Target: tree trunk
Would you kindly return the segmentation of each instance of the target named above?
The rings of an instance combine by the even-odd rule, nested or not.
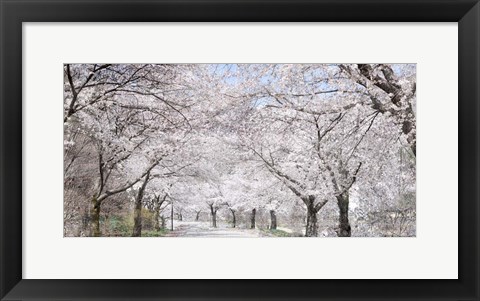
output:
[[[317,212],[313,206],[313,201],[312,204],[308,206],[307,207],[307,221],[305,237],[314,237],[318,236],[317,214]]]
[[[100,218],[101,204],[97,199],[96,197],[93,197],[91,201],[90,222],[90,236],[96,237],[100,237],[101,236],[100,225]]]
[[[139,190],[135,201],[134,216],[134,225],[133,230],[132,237],[139,237],[141,236],[142,226],[142,214],[143,200],[144,192],[148,183],[150,175],[150,172],[147,172],[144,183],[142,185]]]
[[[139,237],[141,236],[142,224],[142,202],[137,200],[135,203],[134,212],[134,225],[133,230],[132,237]]]
[[[251,229],[255,229],[256,225],[256,208],[254,208],[253,210],[252,208],[251,219]]]
[[[230,209],[230,210],[232,214],[233,219],[232,222],[232,227],[235,228],[236,228],[236,219],[235,210]]]
[[[337,202],[339,209],[340,213],[339,218],[339,227],[337,231],[337,235],[340,237],[350,237],[351,235],[351,228],[349,223],[348,214],[349,200],[349,196],[348,192],[345,192],[345,193],[339,196],[337,196]]]
[[[271,222],[270,229],[272,230],[276,230],[277,228],[277,220],[276,215],[274,210],[270,210]]]
[[[305,235],[307,237],[314,237],[318,236],[317,214],[317,213],[319,209],[315,207],[315,197],[312,195],[308,195],[310,196],[306,196],[302,197],[302,201],[303,201],[307,208],[307,221]]]
[[[165,229],[166,225],[166,221],[164,216],[163,215],[160,217],[161,221],[161,229]]]
[[[167,195],[164,196],[163,199],[160,199],[160,195],[155,195],[154,198],[154,227],[155,231],[160,231],[160,230],[165,228],[165,221],[163,215],[160,218],[161,208],[162,204],[165,202]],[[162,220],[160,225],[160,219]]]
[[[212,225],[215,229],[217,227],[216,220],[216,214],[217,210],[214,209],[212,204],[211,206],[210,204],[211,214],[212,221]]]
[[[175,230],[174,229],[174,213],[173,200],[171,203],[171,231]]]
[[[201,211],[197,211],[199,212],[196,212],[196,216],[195,221],[199,221],[199,219]]]
[[[212,214],[212,225],[215,229],[217,227],[216,218],[216,211],[213,211]]]
[[[154,228],[156,232],[160,231],[160,220],[159,222],[160,215],[159,208],[155,208],[154,215]]]

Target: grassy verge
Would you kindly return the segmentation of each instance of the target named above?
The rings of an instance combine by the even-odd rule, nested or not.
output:
[[[266,236],[281,237],[293,237],[298,236],[293,233],[289,233],[281,230],[276,229],[272,230],[268,229],[266,229],[261,231],[268,235]]]

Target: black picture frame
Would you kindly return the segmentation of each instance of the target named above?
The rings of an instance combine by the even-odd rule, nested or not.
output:
[[[47,0],[0,0],[1,31],[0,172],[1,252],[0,297],[4,300],[111,300],[115,299],[136,300],[184,300],[188,299],[205,300],[215,299],[258,300],[270,299],[363,300],[479,300],[479,240],[479,153],[480,7],[478,0],[299,0],[141,0],[110,1],[79,0],[69,1]],[[38,280],[22,279],[22,22],[153,22],[184,22],[357,22],[458,22],[459,87],[459,280]]]

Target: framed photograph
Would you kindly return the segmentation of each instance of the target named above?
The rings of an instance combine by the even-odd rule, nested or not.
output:
[[[0,190],[1,212],[0,300],[167,300],[207,299],[428,300],[479,300],[479,141],[480,5],[477,0],[453,1],[332,1],[186,1],[17,1],[1,0]]]

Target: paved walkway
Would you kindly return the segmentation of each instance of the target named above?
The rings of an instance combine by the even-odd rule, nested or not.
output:
[[[238,237],[251,238],[267,236],[256,229],[248,229],[228,228],[224,226],[220,226],[216,228],[211,227],[208,223],[202,222],[184,222],[174,221],[174,231],[169,232],[166,236],[169,237],[214,237],[227,238]]]

